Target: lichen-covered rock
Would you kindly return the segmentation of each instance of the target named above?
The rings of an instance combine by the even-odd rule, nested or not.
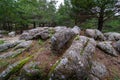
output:
[[[31,40],[33,37],[27,32],[23,32],[19,39],[22,40]]]
[[[67,27],[65,26],[57,26],[53,29],[55,29],[55,32],[57,32],[67,29]]]
[[[110,55],[114,56],[118,56],[118,55],[115,49],[113,48],[112,44],[113,43],[109,41],[106,41],[102,42],[98,42],[97,47],[98,45],[98,48],[102,49],[104,52]]]
[[[93,76],[91,80],[103,80],[101,79],[108,75],[108,72],[105,66],[102,64],[98,62],[94,61],[93,63],[92,61],[91,71],[92,72],[90,72],[92,76]]]
[[[114,32],[107,32],[109,33],[104,33],[105,36],[107,40],[112,41],[116,41],[120,40],[120,33]]]
[[[31,46],[32,42],[33,41],[24,41],[22,42],[15,47],[15,49],[25,48],[29,48]]]
[[[92,39],[82,36],[80,36],[78,41],[78,39],[73,41],[72,45],[70,47],[64,54],[62,58],[58,61],[56,63],[52,68],[49,74],[49,80],[82,80],[87,79],[88,76],[90,71],[90,66],[92,65],[91,61],[93,54],[95,50],[95,46],[96,45],[92,44],[96,42]]]
[[[60,54],[64,52],[62,51],[66,50],[64,49],[68,47],[68,43],[69,45],[70,43],[76,35],[71,29],[64,29],[64,30],[56,32],[52,37],[51,40],[51,48],[52,52],[56,54]]]
[[[49,34],[49,30],[45,30],[43,31],[38,33],[33,36],[33,38],[37,39],[40,38],[44,40],[48,39],[50,37]]]
[[[118,41],[113,43],[113,47],[120,53],[120,40]]]
[[[12,74],[13,76],[16,72],[20,71],[20,69],[31,59],[31,55],[30,57],[28,57],[20,61],[9,66],[8,67],[7,69],[3,71],[0,75],[0,80],[8,80],[9,79]]]
[[[4,35],[0,34],[0,38],[3,38],[3,36]]]
[[[0,52],[1,52],[10,48],[14,47],[21,42],[17,41],[16,42],[10,43],[5,43],[0,45]]]
[[[0,55],[0,59],[13,58],[21,54],[25,49],[18,49],[18,50],[11,52],[13,51],[3,54],[4,55]]]
[[[13,31],[7,34],[11,37],[15,37],[16,34],[15,31]]]
[[[23,32],[19,39],[22,40],[26,40],[39,39],[40,38],[44,40],[48,39],[50,36],[49,37],[50,32],[49,34],[49,29],[50,29],[52,28],[44,27],[40,27],[33,29]]]
[[[41,72],[39,67],[39,63],[37,62],[30,62],[30,63],[24,66],[21,71],[21,75],[20,75],[22,79],[21,78],[21,80],[25,79],[23,80],[40,80],[41,78]]]
[[[96,40],[105,40],[105,38],[103,34],[103,33],[96,29],[86,29],[85,33],[86,35],[87,36],[91,38],[94,38]]]
[[[74,26],[72,29],[72,31],[76,34],[80,34],[80,30],[81,31],[79,27],[78,26]]]

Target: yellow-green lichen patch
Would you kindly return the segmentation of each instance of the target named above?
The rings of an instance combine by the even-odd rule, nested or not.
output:
[[[60,58],[51,68],[51,69],[48,75],[48,79],[49,79],[51,75],[54,71],[55,69],[59,64],[61,60]]]
[[[83,55],[84,51],[87,46],[89,42],[89,39],[88,39],[84,46],[83,47],[83,48],[80,53],[80,55]]]

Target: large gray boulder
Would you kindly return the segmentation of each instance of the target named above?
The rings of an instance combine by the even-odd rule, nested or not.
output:
[[[72,80],[70,79],[75,80],[84,80],[86,79],[95,80],[96,77],[93,78],[95,79],[91,79],[90,74],[91,76],[91,66],[93,65],[92,61],[93,55],[95,51],[95,47],[96,47],[94,43],[96,43],[95,40],[82,36],[80,36],[78,41],[78,39],[73,41],[72,45],[70,47],[64,54],[62,58],[56,62],[56,63],[53,67],[49,74],[49,80]],[[102,75],[100,74],[101,75],[97,77],[100,78],[102,80],[102,78],[106,77],[105,76],[105,74],[102,74]],[[100,71],[99,70],[95,72],[98,73],[103,73]],[[94,71],[96,69],[97,70],[96,68],[93,68]],[[102,70],[101,67],[100,69]],[[104,70],[103,72],[104,73]]]
[[[99,41],[104,40],[105,40],[105,38],[103,34],[103,33],[96,29],[86,29],[85,33],[86,35],[87,36],[91,38],[94,38],[96,40],[101,40]]]
[[[15,49],[26,48],[28,48],[32,45],[32,41],[24,41],[22,42],[15,47]]]
[[[36,62],[31,62],[27,64],[22,68],[20,78],[21,76],[21,80],[40,80],[41,78],[41,74],[42,74],[40,69],[39,66],[40,63]]]
[[[104,67],[106,66],[96,61],[93,61],[92,64],[91,69],[91,73],[90,71],[91,75],[91,80],[99,80],[103,77],[108,75],[108,72],[106,67]]]
[[[23,53],[25,49],[19,49],[15,51],[11,51],[7,53],[0,55],[0,59],[13,58],[21,54],[22,54],[22,51]]]
[[[28,40],[37,39],[41,38],[41,39],[45,40],[49,38],[49,33],[50,35],[49,30],[51,28],[46,27],[42,27],[44,28],[41,27],[33,29],[23,32],[19,39],[22,40]]]
[[[36,39],[40,38],[44,40],[48,39],[50,37],[49,34],[49,30],[45,30],[43,31],[42,31],[34,35],[33,38]]]
[[[52,36],[51,41],[51,49],[54,54],[59,54],[63,53],[65,49],[69,47],[69,45],[75,36],[76,34],[70,29],[64,29],[62,30],[57,32]]]
[[[23,32],[19,39],[22,40],[31,40],[32,38],[32,36],[27,32]]]
[[[110,55],[114,56],[118,56],[117,51],[113,48],[112,44],[113,43],[109,41],[105,41],[103,42],[98,42],[97,47],[98,45],[98,48],[102,49],[104,52]]]
[[[78,26],[74,26],[72,29],[72,30],[74,33],[79,35],[81,30],[80,29]]]
[[[104,33],[105,36],[107,40],[112,41],[116,41],[120,40],[120,33],[114,32],[107,32],[109,33]]]
[[[113,43],[113,47],[120,53],[120,40],[118,41]]]
[[[16,46],[16,45],[20,43],[19,41],[15,41],[17,42],[9,43],[5,43],[0,45],[0,52],[1,52],[10,48],[12,48]]]
[[[11,31],[13,32],[8,33],[9,37],[15,37],[16,34],[15,31]]]
[[[67,29],[67,27],[65,26],[57,26],[54,28],[55,32],[57,32]]]
[[[3,38],[3,36],[4,35],[0,34],[0,38]]]

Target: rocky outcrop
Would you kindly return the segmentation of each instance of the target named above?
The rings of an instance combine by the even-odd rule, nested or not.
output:
[[[90,75],[91,70],[91,66],[93,65],[91,61],[95,50],[95,44],[93,43],[97,43],[94,40],[83,36],[81,36],[80,35],[79,40],[77,40],[73,41],[72,45],[70,47],[65,53],[61,59],[57,62],[56,63],[51,70],[51,72],[49,74],[49,80],[57,80],[55,79],[62,80],[70,80],[68,79],[76,80],[80,80],[89,79],[91,74]],[[102,79],[102,78],[106,75],[102,76],[98,77]]]
[[[11,31],[13,32],[8,33],[9,37],[15,37],[16,34],[15,31]]]
[[[120,40],[120,33],[114,32],[107,32],[109,33],[104,33],[105,36],[108,41],[116,41]]]
[[[104,40],[105,40],[105,38],[103,34],[103,33],[96,29],[86,29],[85,33],[86,35],[87,36],[91,38],[94,38],[96,40],[101,40],[99,41]]]
[[[65,26],[57,26],[54,28],[55,32],[59,32],[68,28]]]
[[[89,80],[99,80],[104,77],[108,75],[108,72],[106,67],[102,64],[96,61],[93,61],[92,64],[91,68],[91,72],[89,73],[91,73],[90,77],[91,79]]]
[[[32,29],[28,31],[24,31],[20,37],[20,40],[26,40],[39,39],[40,38],[44,40],[48,39],[50,37],[49,34],[50,34],[49,29],[52,29],[47,27],[42,28],[40,27],[38,28]]]
[[[64,52],[64,51],[68,46],[71,42],[75,36],[75,33],[70,29],[64,29],[64,30],[56,32],[52,37],[51,40],[51,49],[54,54],[60,54]]]
[[[7,80],[11,77],[10,76],[14,74],[22,68],[31,58],[31,57],[32,56],[28,57],[20,61],[9,66],[8,67],[7,69],[3,71],[0,75],[0,80]]]
[[[34,35],[33,38],[35,39],[39,39],[40,38],[44,40],[48,39],[49,37],[49,31],[47,30],[40,32]]]
[[[0,34],[0,38],[3,38],[3,36],[4,35]]]
[[[24,66],[21,71],[21,75],[19,76],[21,76],[21,80],[39,80],[43,78],[41,78],[41,74],[42,74],[38,65],[40,64],[36,62],[30,62],[30,63]]]
[[[72,30],[75,34],[79,35],[81,30],[80,29],[78,26],[74,26],[72,29]]]
[[[20,43],[18,40],[17,42],[9,43],[5,43],[0,45],[0,52],[1,52],[10,48],[12,48],[16,46],[16,45]]]
[[[110,55],[114,56],[118,56],[117,52],[116,51],[111,44],[113,43],[109,41],[103,41],[105,42],[100,42],[97,44],[98,48],[102,49],[104,52]]]
[[[120,40],[118,41],[113,43],[113,47],[120,53]]]
[[[24,53],[25,49],[17,49],[19,50],[9,52],[4,54],[0,55],[0,60],[3,59],[10,58],[14,58],[19,55],[22,54],[23,51]]]
[[[29,48],[31,46],[32,42],[33,41],[24,41],[22,42],[15,47],[15,49],[25,48]]]

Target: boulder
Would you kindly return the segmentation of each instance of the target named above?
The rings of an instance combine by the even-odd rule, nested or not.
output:
[[[0,80],[9,80],[9,78],[17,72],[19,72],[21,69],[32,57],[30,57],[32,56],[28,57],[24,59],[22,59],[22,60],[8,66],[7,69],[6,69],[1,73],[0,74]]]
[[[87,37],[94,38],[96,40],[101,40],[99,41],[104,40],[105,40],[105,38],[103,34],[103,33],[96,29],[86,29],[85,33]]]
[[[11,37],[15,37],[16,34],[15,31],[13,31],[7,34]]]
[[[41,72],[39,67],[39,63],[37,62],[29,62],[31,63],[27,64],[22,68],[21,73],[22,80],[40,80],[41,78]]]
[[[93,55],[95,51],[95,46],[96,48],[95,44],[92,43],[97,43],[94,40],[83,36],[81,36],[80,36],[78,41],[78,39],[73,41],[73,43],[72,44],[64,54],[62,58],[56,62],[51,69],[50,73],[49,74],[49,80],[72,80],[70,79],[75,80],[84,80],[88,78],[89,80],[89,75],[91,74],[89,74],[91,70],[92,63],[91,61],[93,57]]]
[[[4,35],[0,34],[0,38],[3,38],[3,36]]]
[[[69,45],[75,36],[76,34],[70,29],[63,29],[63,30],[56,32],[51,38],[51,49],[54,54],[62,54],[65,50],[65,49],[69,47]]]
[[[106,66],[96,61],[93,61],[92,64],[91,68],[91,72],[90,72],[92,77],[91,78],[90,80],[104,80],[102,78],[108,75],[108,72],[106,67],[104,67]]]
[[[20,35],[20,40],[28,40],[37,39],[41,38],[41,39],[45,40],[49,38],[49,33],[50,35],[49,30],[49,28],[47,27],[42,27],[44,28],[41,27],[39,28],[32,29],[22,33],[21,37]]]
[[[109,33],[104,33],[105,36],[107,40],[112,41],[116,41],[120,40],[120,33],[114,32],[107,32]]]
[[[80,34],[80,30],[81,31],[79,27],[78,26],[74,26],[72,29],[72,31],[76,34]]]
[[[118,41],[113,43],[113,47],[120,53],[120,40]]]
[[[31,46],[32,42],[33,41],[24,41],[22,42],[15,47],[15,49],[25,48],[29,48]]]
[[[106,41],[102,42],[98,42],[97,47],[98,45],[98,48],[102,49],[104,52],[110,55],[114,56],[118,56],[118,55],[115,49],[113,48],[112,44],[113,43],[109,41]]]
[[[65,26],[57,26],[53,29],[55,29],[55,32],[57,32],[61,31],[65,29],[67,29],[67,27]]]
[[[16,41],[18,42],[9,43],[5,43],[0,45],[0,52],[1,52],[10,48],[12,48],[16,46],[16,45],[20,43],[21,42]]]
[[[23,32],[19,39],[22,40],[31,40],[32,38],[32,36],[27,32]]]
[[[49,31],[48,30],[44,30],[44,31],[38,33],[33,36],[34,39],[36,39],[40,38],[44,40],[47,40],[50,36],[49,35]]]
[[[23,53],[25,49],[19,49],[15,51],[11,51],[7,53],[0,55],[0,59],[13,58],[21,54],[22,54],[22,51]]]

